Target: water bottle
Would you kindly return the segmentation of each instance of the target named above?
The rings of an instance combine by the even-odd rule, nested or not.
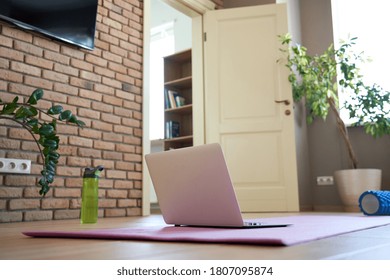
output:
[[[85,168],[83,176],[82,198],[81,213],[81,223],[83,224],[92,223],[96,223],[98,218],[98,189],[99,177],[104,168],[101,166],[94,168]]]

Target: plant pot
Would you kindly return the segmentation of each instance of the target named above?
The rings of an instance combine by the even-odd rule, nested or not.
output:
[[[341,199],[344,205],[344,210],[348,212],[356,212],[360,211],[358,202],[360,195],[364,192],[368,190],[381,190],[381,179],[382,171],[379,169],[349,169],[347,170],[341,170],[335,171],[334,176],[335,182]]]

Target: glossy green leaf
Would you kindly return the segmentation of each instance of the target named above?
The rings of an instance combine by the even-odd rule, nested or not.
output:
[[[58,114],[62,112],[63,108],[61,105],[57,105],[53,106],[46,112],[51,115],[55,115]]]
[[[37,103],[37,101],[41,99],[43,96],[43,90],[41,89],[38,89],[34,90],[27,102],[28,103],[32,105],[38,104]]]
[[[72,114],[70,110],[66,110],[62,112],[59,117],[59,120],[63,121],[67,121],[71,118]]]
[[[43,124],[39,130],[39,134],[47,136],[53,134],[55,131],[52,125],[48,124],[44,124],[44,126]]]

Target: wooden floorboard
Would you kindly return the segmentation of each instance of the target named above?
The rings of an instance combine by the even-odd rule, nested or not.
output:
[[[244,259],[275,260],[304,260],[337,259],[363,260],[374,259],[390,260],[390,226],[386,226],[350,233],[292,246],[284,247],[259,246],[228,244],[208,244],[173,242],[160,242],[113,240],[92,240],[48,238],[32,238],[21,235],[22,231],[38,229],[63,230],[72,230],[84,228],[101,228],[138,227],[164,224],[160,215],[152,215],[147,217],[119,218],[108,218],[100,219],[96,225],[80,225],[79,220],[46,221],[0,224],[0,259],[19,260],[17,259],[30,260],[34,259],[45,260],[55,259],[60,260],[84,259],[99,260],[224,260]],[[258,214],[246,214],[247,218],[259,217]],[[263,216],[282,216],[288,214],[276,214],[260,215]]]

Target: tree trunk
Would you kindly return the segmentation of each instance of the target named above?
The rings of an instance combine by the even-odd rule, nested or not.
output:
[[[345,144],[347,148],[349,159],[353,169],[356,169],[358,165],[358,162],[356,157],[351,143],[348,134],[345,124],[341,118],[338,110],[336,107],[334,99],[330,97],[329,99],[328,97],[328,102],[332,111],[336,117],[337,125],[338,128],[341,134]]]

